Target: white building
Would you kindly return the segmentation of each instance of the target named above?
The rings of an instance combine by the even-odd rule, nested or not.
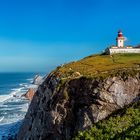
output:
[[[116,39],[116,46],[111,46],[110,48],[106,49],[106,53],[110,54],[123,53],[140,53],[140,48],[135,48],[131,46],[125,46],[124,42],[125,44],[125,37],[123,35],[122,31],[119,30],[118,33],[118,35]]]

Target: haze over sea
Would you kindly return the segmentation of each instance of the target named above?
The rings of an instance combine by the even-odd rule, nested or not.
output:
[[[6,136],[11,135],[17,132],[20,125],[21,120],[23,119],[25,115],[29,105],[29,101],[23,97],[20,96],[26,93],[27,89],[33,86],[31,83],[32,82],[35,75],[35,73],[0,73],[0,140],[5,139]]]

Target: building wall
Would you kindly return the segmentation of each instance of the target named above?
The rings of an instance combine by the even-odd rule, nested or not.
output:
[[[122,53],[140,53],[140,49],[139,48],[135,49],[137,48],[110,48],[109,50],[109,54]]]

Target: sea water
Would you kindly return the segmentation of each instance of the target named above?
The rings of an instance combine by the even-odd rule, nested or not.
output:
[[[0,73],[0,140],[6,139],[7,136],[15,134],[18,131],[22,121],[27,111],[29,104],[29,100],[25,99],[27,98],[22,97],[23,94],[25,94],[29,87],[32,87],[32,84],[31,84],[35,75],[35,73]]]

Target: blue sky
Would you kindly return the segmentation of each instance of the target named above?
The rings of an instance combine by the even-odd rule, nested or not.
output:
[[[56,66],[70,61],[77,60],[86,56],[89,55],[100,52],[110,45],[115,44],[115,40],[117,33],[118,29],[122,29],[125,35],[128,39],[126,44],[131,45],[136,45],[140,43],[140,10],[139,8],[140,4],[140,0],[0,0],[0,72],[32,71],[39,72],[43,71],[44,72],[54,68]]]

